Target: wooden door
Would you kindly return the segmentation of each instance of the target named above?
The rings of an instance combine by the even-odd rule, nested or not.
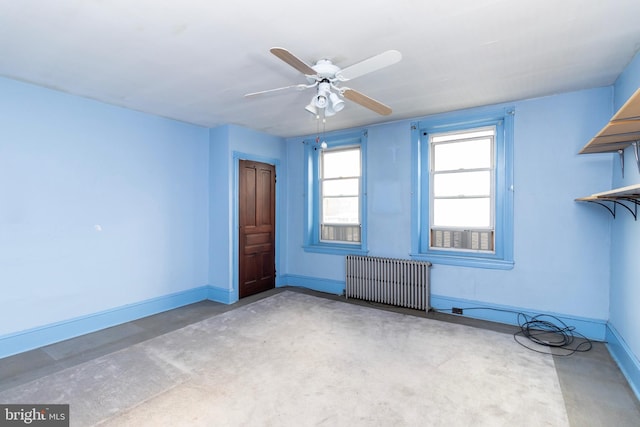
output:
[[[240,160],[239,167],[239,297],[243,298],[275,287],[275,166],[252,161]]]

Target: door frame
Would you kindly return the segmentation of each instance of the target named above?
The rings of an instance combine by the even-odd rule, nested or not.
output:
[[[276,276],[275,287],[281,286],[279,278],[282,274],[280,258],[281,249],[282,223],[282,199],[284,176],[279,159],[235,151],[233,151],[233,217],[231,270],[232,284],[232,288],[230,292],[230,304],[239,300],[239,178],[240,160],[246,160],[264,163],[274,166],[276,175],[275,192],[275,262]]]

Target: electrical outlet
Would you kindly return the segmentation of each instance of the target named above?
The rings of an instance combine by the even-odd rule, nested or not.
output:
[[[462,308],[454,307],[452,309],[452,313],[455,314],[461,315],[463,314],[463,310]]]

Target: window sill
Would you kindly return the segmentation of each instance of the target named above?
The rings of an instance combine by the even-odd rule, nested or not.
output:
[[[305,252],[328,254],[341,255],[346,255],[350,254],[357,255],[366,255],[368,252],[368,250],[360,248],[362,247],[358,245],[349,245],[327,244],[315,244],[313,245],[304,245],[303,248]]]
[[[411,258],[422,261],[428,261],[434,264],[438,264],[459,266],[490,269],[510,270],[514,268],[514,261],[499,259],[476,257],[467,256],[445,255],[420,253],[418,254],[411,254]]]

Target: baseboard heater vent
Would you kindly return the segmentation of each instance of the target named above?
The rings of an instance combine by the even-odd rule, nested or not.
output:
[[[346,255],[346,297],[403,307],[428,311],[430,290],[429,285],[429,262],[366,256]]]

